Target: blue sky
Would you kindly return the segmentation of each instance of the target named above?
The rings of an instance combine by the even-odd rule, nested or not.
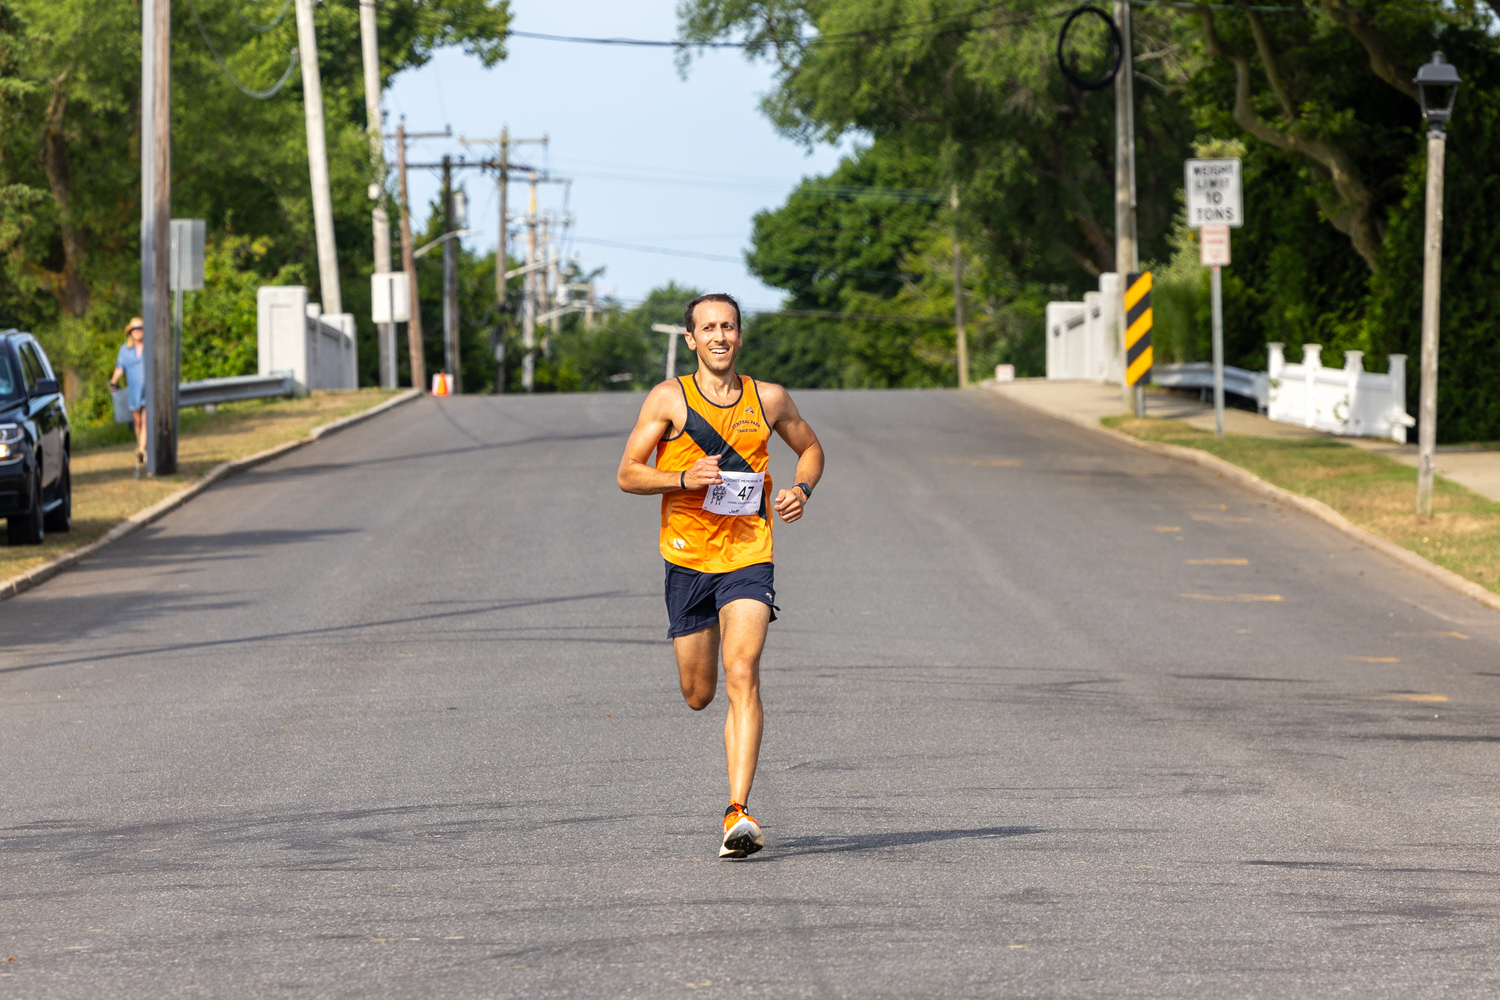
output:
[[[399,77],[384,96],[389,132],[402,114],[410,131],[437,131],[450,124],[456,137],[413,144],[412,159],[433,162],[446,153],[479,158],[487,151],[458,143],[458,136],[493,138],[507,125],[513,137],[549,137],[545,156],[539,146],[517,147],[511,158],[544,162],[555,175],[573,178],[565,200],[574,219],[572,247],[586,270],[605,266],[598,288],[631,303],[667,280],[735,294],[746,307],[774,307],[782,294],[757,282],[742,265],[754,212],[779,205],[802,177],[827,172],[837,164],[841,151],[823,145],[809,151],[777,134],[758,110],[760,98],[772,85],[770,66],[750,63],[736,50],[709,51],[695,57],[685,80],[677,71],[673,49],[588,45],[512,37],[509,58],[489,71],[459,50],[442,50],[427,66]],[[675,0],[512,0],[513,29],[563,35],[668,39],[676,37]],[[467,170],[472,249],[486,250],[495,246],[499,211],[493,176]],[[413,205],[426,205],[440,189],[437,173],[417,171],[410,178]],[[585,241],[595,240],[731,258],[726,261],[663,254]],[[562,210],[565,196],[563,185],[542,185],[541,207]],[[525,185],[511,184],[511,213],[525,209]]]

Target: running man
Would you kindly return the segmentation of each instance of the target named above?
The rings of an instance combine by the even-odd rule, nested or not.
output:
[[[660,550],[666,562],[665,590],[669,624],[683,697],[694,711],[706,708],[715,696],[721,652],[729,705],[725,727],[730,804],[724,815],[720,858],[744,858],[765,846],[760,827],[746,810],[762,738],[763,716],[759,690],[759,665],[769,623],[775,620],[771,509],[788,524],[799,519],[823,472],[824,456],[818,440],[784,388],[737,374],[735,361],[743,343],[739,306],[727,293],[696,297],[684,310],[685,343],[699,358],[696,373],[661,383],[649,393],[625,449],[616,480],[624,492],[641,495],[662,494]],[[794,486],[772,495],[767,445],[773,428],[799,456]],[[655,468],[646,463],[655,448]]]

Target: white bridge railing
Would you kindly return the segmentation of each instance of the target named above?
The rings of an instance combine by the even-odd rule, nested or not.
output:
[[[261,375],[290,371],[298,395],[313,390],[357,388],[355,325],[353,314],[322,315],[320,304],[308,302],[308,288],[301,286],[263,286],[258,289],[258,370]]]
[[[1295,364],[1284,361],[1284,344],[1269,343],[1270,397],[1268,415],[1270,419],[1342,435],[1388,437],[1403,444],[1406,440],[1406,428],[1414,426],[1416,421],[1406,413],[1405,355],[1389,355],[1389,372],[1383,375],[1364,371],[1361,351],[1346,351],[1343,369],[1325,368],[1320,361],[1321,345],[1303,344],[1304,363]]]
[[[1120,294],[1117,275],[1111,272],[1100,275],[1099,291],[1086,293],[1083,303],[1050,301],[1046,308],[1046,377],[1050,380],[1086,380],[1120,382],[1123,375],[1123,364],[1119,348],[1117,311]]]

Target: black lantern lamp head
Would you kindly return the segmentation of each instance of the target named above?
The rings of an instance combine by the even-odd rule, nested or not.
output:
[[[1433,52],[1431,61],[1420,67],[1413,82],[1417,85],[1422,112],[1425,120],[1431,130],[1441,133],[1445,123],[1450,120],[1460,82],[1460,77],[1455,67],[1447,62],[1442,51]],[[1446,102],[1441,101],[1446,96]]]

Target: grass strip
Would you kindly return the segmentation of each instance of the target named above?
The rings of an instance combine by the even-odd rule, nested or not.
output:
[[[168,476],[135,478],[134,438],[128,426],[111,425],[74,427],[71,466],[73,489],[72,531],[62,534],[49,533],[41,546],[0,546],[0,580],[6,579],[98,538],[130,516],[177,491],[222,462],[239,458],[306,436],[314,427],[367,410],[396,394],[379,388],[316,393],[297,399],[255,400],[219,405],[212,415],[197,409],[182,411],[179,428],[178,473]]]
[[[1358,526],[1398,544],[1494,592],[1500,593],[1500,505],[1454,482],[1435,477],[1433,518],[1420,518],[1415,513],[1417,470],[1391,459],[1330,439],[1289,439],[1228,435],[1223,439],[1178,420],[1108,416],[1103,425],[1141,439],[1205,451],[1249,471],[1274,485],[1322,501]]]

